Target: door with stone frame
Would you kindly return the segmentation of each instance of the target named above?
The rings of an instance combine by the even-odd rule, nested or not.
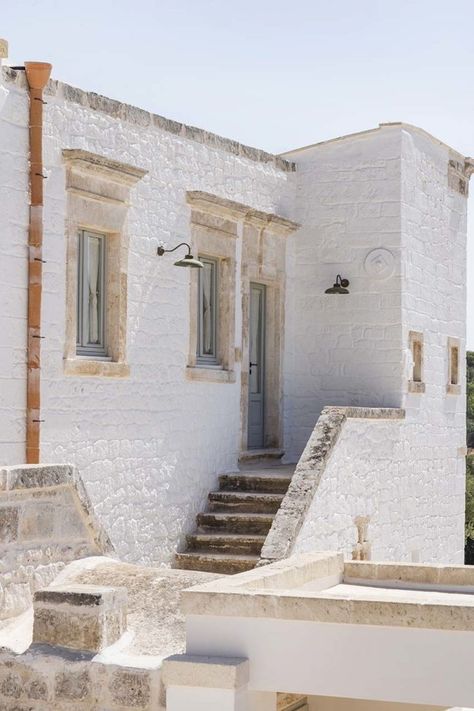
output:
[[[249,317],[249,350],[248,433],[247,443],[248,449],[264,449],[265,437],[265,351],[266,329],[266,286],[258,283],[250,283]]]

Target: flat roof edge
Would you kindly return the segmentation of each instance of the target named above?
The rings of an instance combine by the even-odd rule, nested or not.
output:
[[[366,136],[380,131],[387,128],[400,127],[416,132],[423,135],[430,140],[438,145],[444,146],[464,160],[466,157],[461,153],[436,137],[424,129],[412,124],[405,122],[383,122],[376,127],[357,132],[351,133],[310,144],[283,152],[279,154],[282,158],[314,148],[321,147],[327,144]]]
[[[70,102],[143,127],[153,126],[167,132],[232,154],[256,162],[270,164],[275,168],[284,172],[295,172],[296,164],[279,155],[270,153],[260,149],[243,144],[231,139],[223,137],[215,133],[158,115],[141,108],[92,92],[87,91],[57,80],[51,79],[45,90],[46,95],[61,97]],[[26,79],[22,78],[25,73],[6,66],[0,67],[3,80],[26,88]]]

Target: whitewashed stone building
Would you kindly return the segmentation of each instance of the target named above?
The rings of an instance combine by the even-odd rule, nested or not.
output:
[[[34,412],[40,434],[40,462],[75,464],[98,521],[122,560],[156,565],[173,563],[222,474],[221,489],[248,488],[240,496],[214,496],[211,520],[200,518],[202,530],[246,537],[235,550],[237,570],[313,549],[342,551],[346,557],[451,563],[463,561],[465,408],[464,379],[466,201],[472,162],[421,129],[398,122],[276,156],[52,80],[44,89],[43,160],[44,207],[43,212],[40,408]],[[28,421],[27,396],[28,233],[31,229],[29,205],[29,94],[24,72],[3,67],[0,124],[0,253],[2,265],[0,331],[0,464],[24,464]],[[257,457],[283,459],[267,491],[251,472],[238,474],[239,464]],[[157,256],[158,246],[170,249],[186,241],[205,269],[179,269],[173,265],[187,250]],[[181,565],[208,569],[209,557],[196,562],[183,555]],[[325,293],[338,280],[348,280],[347,293]],[[264,508],[254,513],[258,485]],[[225,517],[237,510],[227,530]]]

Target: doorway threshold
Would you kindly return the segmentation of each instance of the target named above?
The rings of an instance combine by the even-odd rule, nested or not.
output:
[[[275,462],[282,459],[285,452],[283,449],[275,448],[267,448],[265,449],[249,449],[240,452],[239,459],[239,464],[256,463]]]

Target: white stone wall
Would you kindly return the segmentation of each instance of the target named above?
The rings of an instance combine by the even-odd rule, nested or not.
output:
[[[448,163],[452,155],[448,148],[417,129],[395,126],[382,129],[380,136],[401,142],[401,172],[402,198],[400,216],[402,255],[400,266],[402,293],[400,309],[393,313],[395,324],[386,326],[400,340],[385,365],[396,373],[399,384],[398,403],[406,409],[406,421],[379,423],[363,420],[347,420],[323,475],[306,520],[296,542],[295,553],[316,548],[342,550],[349,557],[357,540],[355,516],[370,516],[369,537],[374,559],[409,560],[428,562],[462,562],[464,535],[465,360],[464,355],[466,198],[448,185]],[[411,330],[424,333],[424,371],[425,393],[408,393],[408,383],[412,361],[408,346]],[[448,336],[461,340],[460,369],[461,395],[447,394],[448,364]],[[368,341],[364,372],[378,371],[376,357],[377,345]],[[376,377],[365,395],[376,400],[385,394]],[[389,279],[380,283],[380,293],[373,306],[389,297]],[[362,313],[367,329],[371,315]],[[385,350],[386,341],[380,341],[378,347]],[[330,341],[334,354],[338,344]],[[388,246],[381,235],[380,246]],[[343,366],[349,373],[353,364]]]
[[[297,176],[245,149],[189,128],[166,130],[166,122],[142,111],[53,83],[45,105],[45,210],[42,369],[42,460],[77,464],[96,511],[122,558],[156,564],[169,562],[221,472],[235,468],[240,444],[240,374],[237,362],[235,383],[191,382],[185,376],[190,331],[189,272],[172,268],[173,257],[156,258],[156,246],[161,239],[170,246],[190,237],[190,211],[184,196],[189,189],[206,191],[299,221],[303,228],[288,238],[284,370],[285,449],[288,462],[297,460],[324,405],[407,407],[405,425],[349,423],[331,460],[298,545],[318,547],[337,541],[349,553],[355,537],[353,516],[363,514],[360,491],[372,516],[370,529],[375,556],[448,560],[460,560],[463,496],[464,396],[446,395],[447,337],[464,338],[465,263],[464,258],[466,199],[447,185],[449,150],[417,130],[395,125],[288,154],[298,165]],[[132,191],[128,222],[129,235],[127,348],[131,374],[127,379],[64,376],[63,367],[66,314],[65,172],[60,153],[65,148],[81,148],[149,171]],[[13,464],[24,462],[28,191],[28,102],[23,82],[5,82],[10,93],[0,117],[0,155],[3,179],[0,195],[0,257],[2,261],[0,335],[0,463]],[[425,394],[407,394],[409,330],[425,333]],[[392,252],[392,274],[382,280],[365,268],[367,255],[378,247]],[[338,273],[350,279],[349,296],[324,295]],[[236,265],[236,324],[240,322],[240,256]],[[242,344],[240,330],[236,328],[236,353]],[[235,254],[242,255],[239,236]]]
[[[316,550],[339,550],[350,560],[358,539],[355,519],[360,516],[369,516],[367,540],[370,545],[372,560],[392,560],[414,562],[462,563],[464,538],[464,460],[458,457],[455,443],[449,441],[449,431],[438,429],[440,441],[436,442],[434,432],[410,421],[382,421],[358,419],[348,419],[344,424],[338,441],[324,472],[302,528],[294,545],[293,554]]]
[[[0,464],[16,464],[24,461],[25,442],[26,364],[27,242],[27,234],[29,214],[28,205],[28,142],[27,119],[28,111],[26,95],[9,83],[7,86],[10,92],[0,115],[0,150],[1,172],[0,205],[0,257],[2,268],[2,276],[0,280],[0,414],[1,449]]]
[[[287,311],[293,315],[287,322],[285,409],[285,440],[288,459],[293,461],[299,457],[323,407],[327,405],[341,405],[398,407],[401,401],[402,367],[400,353],[402,322],[401,308],[400,215],[401,180],[401,135],[399,129],[385,129],[332,141],[286,155],[297,163],[297,206],[295,218],[303,227],[288,244],[287,268],[289,281]],[[392,277],[381,281],[368,275],[364,267],[366,257],[372,250],[381,247],[391,250],[394,262]],[[323,292],[334,283],[337,273],[350,280],[350,295],[327,295]]]
[[[173,256],[160,259],[155,254],[160,239],[171,246],[190,237],[190,210],[184,197],[187,190],[202,190],[251,205],[256,208],[290,216],[293,174],[278,168],[274,163],[251,159],[216,146],[175,135],[154,124],[149,113],[129,110],[124,119],[108,105],[108,114],[65,99],[63,87],[53,85],[54,93],[46,96],[44,158],[45,167],[44,252],[42,371],[42,460],[77,464],[94,506],[121,558],[151,563],[169,562],[186,532],[194,526],[194,514],[202,509],[208,492],[215,487],[218,474],[236,467],[240,441],[240,378],[233,384],[190,382],[184,377],[189,343],[189,271],[173,268]],[[130,246],[128,266],[128,359],[132,371],[129,379],[65,377],[63,370],[66,312],[65,172],[60,153],[65,148],[82,148],[150,171],[132,192],[128,223]],[[2,464],[24,462],[25,351],[27,260],[27,99],[24,87],[7,82],[10,94],[0,120],[0,150],[6,190],[1,191],[2,207],[0,215],[2,274],[2,314],[0,422]],[[236,333],[236,347],[240,345],[240,333]]]

